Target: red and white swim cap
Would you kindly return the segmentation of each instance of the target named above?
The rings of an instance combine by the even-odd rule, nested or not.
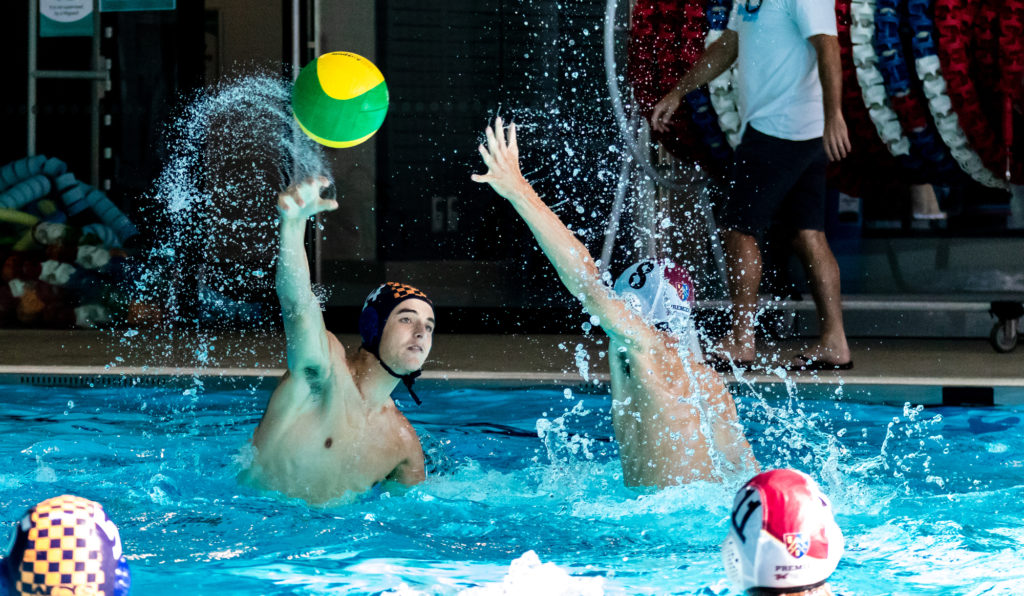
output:
[[[831,504],[814,480],[805,474],[791,469],[780,469],[759,473],[737,492],[732,509],[729,533],[722,547],[725,568],[731,582],[741,591],[756,588],[808,589],[824,583],[836,568],[844,550],[843,536],[833,517]]]
[[[686,269],[669,261],[644,260],[632,265],[622,272],[614,284],[614,291],[625,300],[632,309],[655,325],[669,327],[674,318],[680,317],[688,321],[694,297],[693,284]]]
[[[675,264],[668,260],[657,261],[645,260],[632,265],[623,272],[614,283],[614,291],[626,302],[627,306],[655,327],[686,339],[681,345],[699,361],[703,361],[702,351],[692,319],[692,309],[694,301],[694,286],[686,268]]]

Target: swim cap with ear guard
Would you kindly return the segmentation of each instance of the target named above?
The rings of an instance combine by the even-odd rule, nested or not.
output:
[[[835,570],[844,550],[843,536],[833,517],[831,505],[816,483],[807,475],[791,469],[780,469],[759,473],[737,492],[732,509],[728,535],[722,547],[723,560],[727,574],[735,589],[742,592],[752,588],[785,589],[796,592],[822,585]]]
[[[613,289],[631,309],[660,330],[669,331],[687,339],[686,348],[699,360],[704,360],[692,318],[692,307],[695,299],[693,283],[686,269],[667,260],[659,261],[645,260],[628,267],[615,281]]]
[[[390,375],[403,381],[411,396],[418,406],[421,402],[412,388],[413,382],[421,373],[420,369],[405,375],[400,375],[394,371],[380,358],[379,349],[383,331],[389,316],[398,304],[408,299],[416,299],[425,302],[433,308],[433,303],[423,292],[411,286],[394,282],[388,282],[383,284],[370,293],[364,303],[359,322],[359,330],[362,341],[362,347],[377,358],[381,365]]]
[[[72,495],[62,495],[41,502],[28,511],[17,524],[9,556],[0,563],[0,595],[7,594],[12,596],[35,595],[92,594],[107,596],[128,596],[131,583],[128,565],[123,553],[118,530],[98,503]]]

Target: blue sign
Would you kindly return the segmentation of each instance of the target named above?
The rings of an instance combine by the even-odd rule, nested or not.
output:
[[[100,0],[100,12],[119,12],[142,11],[171,10],[175,10],[176,6],[176,0]]]

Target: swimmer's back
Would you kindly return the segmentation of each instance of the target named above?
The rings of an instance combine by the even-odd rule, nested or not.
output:
[[[718,480],[722,470],[717,469],[715,459],[737,468],[740,473],[754,469],[755,463],[749,445],[742,432],[731,396],[718,375],[707,366],[692,359],[685,364],[672,336],[664,332],[656,332],[646,341],[629,343],[613,338],[610,344],[610,357],[613,421],[620,446],[624,479],[627,485],[659,487],[701,480]],[[712,434],[710,441],[706,435],[709,428]]]

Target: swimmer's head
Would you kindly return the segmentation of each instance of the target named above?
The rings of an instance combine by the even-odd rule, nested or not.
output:
[[[661,330],[679,332],[689,327],[692,305],[694,301],[693,284],[686,269],[667,260],[644,260],[627,268],[614,283],[614,291],[622,298],[632,310]]]
[[[762,472],[749,481],[736,495],[732,509],[728,535],[722,547],[723,558],[727,575],[737,590],[744,591],[756,588],[794,592],[809,590],[824,584],[836,568],[844,550],[843,536],[833,517],[831,505],[816,483],[807,475],[789,468]]]
[[[71,494],[45,500],[36,505],[17,523],[8,557],[0,562],[0,594],[25,595],[71,596],[85,594],[100,596],[127,596],[131,584],[129,568],[122,551],[122,546],[117,528],[98,503]]]
[[[420,403],[411,387],[431,349],[434,320],[433,304],[423,292],[409,285],[389,282],[378,287],[367,297],[360,316],[359,327],[363,348],[377,357],[386,371],[404,382],[415,400]]]

